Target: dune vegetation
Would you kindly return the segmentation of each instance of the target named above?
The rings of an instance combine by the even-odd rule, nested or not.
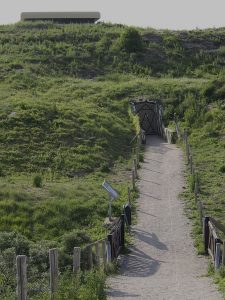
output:
[[[188,129],[195,162],[201,184],[201,193],[206,212],[223,220],[225,208],[224,184],[225,180],[225,28],[216,29],[185,31],[175,31],[134,28],[113,24],[79,25],[61,25],[37,22],[0,26],[0,228],[0,287],[1,299],[15,299],[15,254],[27,254],[30,258],[30,273],[33,279],[30,283],[30,299],[50,299],[46,292],[48,263],[47,258],[47,250],[51,247],[58,247],[60,251],[60,264],[62,272],[60,299],[92,299],[104,299],[104,274],[97,271],[81,274],[79,278],[71,278],[70,270],[71,262],[70,255],[74,246],[84,246],[88,243],[104,236],[106,232],[103,224],[108,208],[108,196],[101,188],[102,181],[106,178],[120,191],[120,199],[113,204],[113,212],[117,217],[120,213],[123,205],[127,200],[127,188],[130,178],[132,146],[130,142],[136,133],[129,105],[131,99],[143,96],[161,101],[164,107],[164,121],[166,125],[173,126],[174,113],[178,116],[181,126]],[[186,190],[185,195],[189,200],[189,210],[196,216],[196,209],[193,204],[193,192]],[[200,229],[196,229],[197,241]]]

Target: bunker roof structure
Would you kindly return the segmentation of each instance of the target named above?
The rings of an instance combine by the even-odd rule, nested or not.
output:
[[[101,17],[99,12],[24,12],[22,13],[21,14],[21,21],[52,21],[58,23],[66,23],[64,24],[73,23],[95,23]]]

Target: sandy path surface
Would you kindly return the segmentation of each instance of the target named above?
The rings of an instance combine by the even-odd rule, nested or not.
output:
[[[208,263],[206,258],[197,256],[193,244],[190,234],[191,227],[188,220],[184,214],[184,207],[178,196],[184,185],[183,170],[184,172],[184,164],[181,151],[174,145],[167,144],[159,137],[152,136],[147,141],[145,156],[145,161],[139,171],[139,181],[140,197],[138,201],[138,221],[132,230],[135,236],[134,245],[130,247],[131,253],[127,256],[121,257],[121,263],[120,274],[114,277],[109,278],[108,283],[111,288],[107,291],[109,300],[115,299],[138,300],[207,300],[222,299],[211,279],[206,276]]]

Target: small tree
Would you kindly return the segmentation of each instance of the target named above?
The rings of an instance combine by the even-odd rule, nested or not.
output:
[[[130,53],[134,52],[138,52],[142,50],[143,48],[143,46],[140,34],[139,33],[135,28],[129,27],[121,34],[119,42],[121,48],[126,51]]]

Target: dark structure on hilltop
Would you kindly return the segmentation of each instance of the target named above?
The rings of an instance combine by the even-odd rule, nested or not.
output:
[[[66,24],[75,23],[94,23],[99,20],[101,16],[99,12],[24,12],[22,13],[21,14],[21,21],[50,21],[58,23]]]

